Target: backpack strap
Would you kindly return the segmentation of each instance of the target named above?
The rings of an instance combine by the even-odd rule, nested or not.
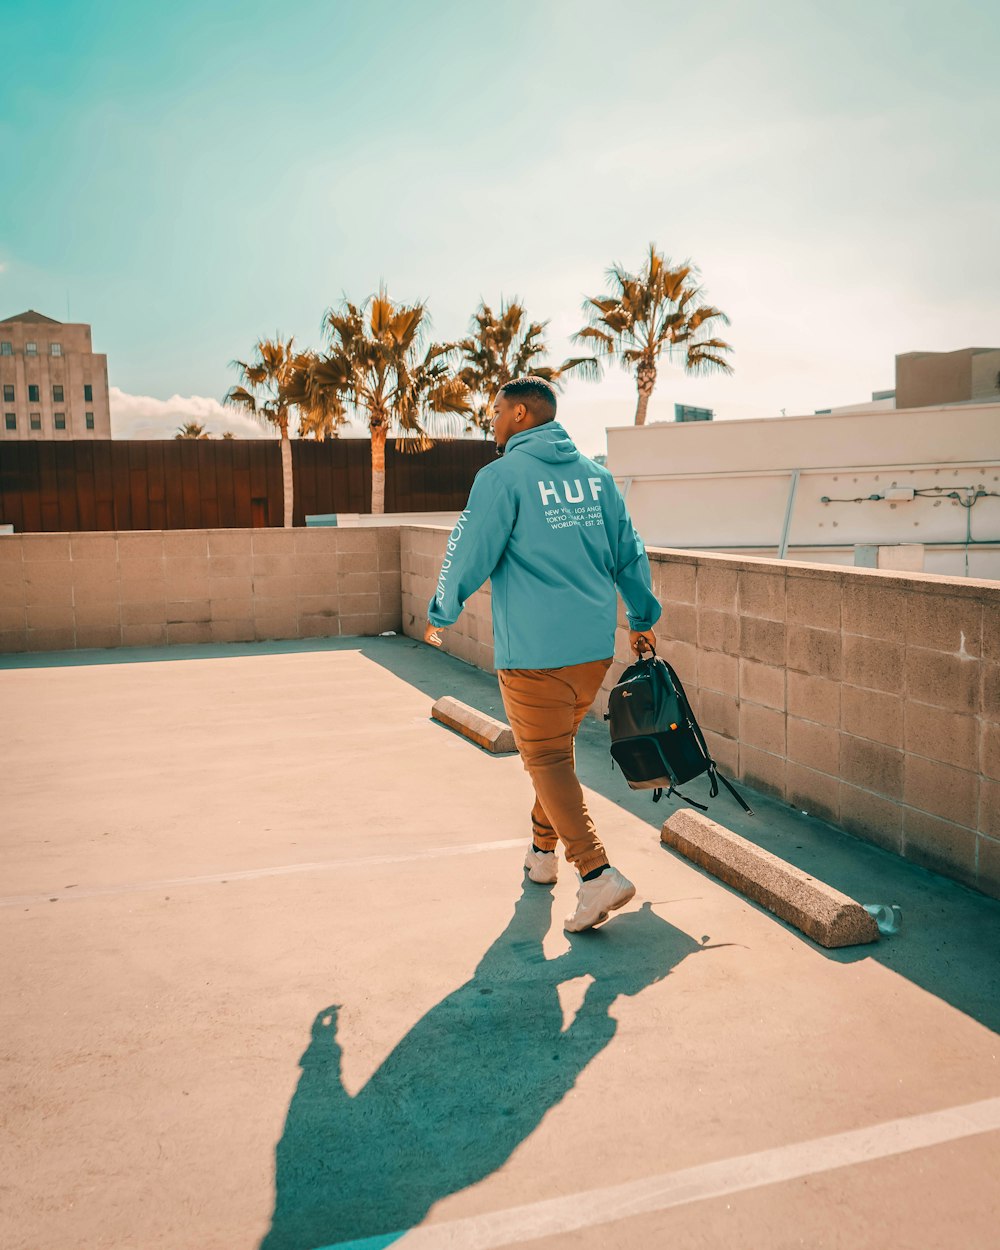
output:
[[[699,803],[684,795],[671,784],[667,792],[667,797],[676,796],[692,806],[704,811],[708,810],[707,806]],[[663,794],[663,788],[658,788],[653,791],[653,801],[658,802]]]
[[[736,789],[720,772],[718,777],[745,811],[750,815],[754,815],[753,810]]]
[[[721,781],[747,814],[755,815],[752,809],[729,781],[718,771],[717,766],[708,749],[707,744],[700,726],[692,711],[682,684],[673,669],[666,661],[662,661],[668,669],[676,691],[688,715],[691,728],[707,762],[711,785],[710,798],[718,796],[718,781]],[[704,806],[701,810],[708,810]]]

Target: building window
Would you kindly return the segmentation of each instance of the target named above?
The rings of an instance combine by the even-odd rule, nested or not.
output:
[[[7,430],[16,430],[17,426],[16,419],[16,414],[12,413],[5,413],[5,426]]]
[[[36,412],[30,414],[30,428],[33,430],[41,430],[41,414]]]
[[[50,344],[50,354],[53,356],[62,356],[62,348],[60,343],[54,342]]]
[[[66,430],[66,422],[65,413],[58,412],[54,414],[54,424],[56,429],[61,430]]]
[[[12,343],[11,341],[2,341],[0,344],[0,355],[6,356],[10,356],[13,354]]]
[[[84,384],[84,398],[86,402],[93,402],[93,388],[91,384]]]
[[[94,416],[93,412],[85,412],[86,428],[92,431],[95,427]]]
[[[5,384],[3,388],[3,397],[5,403],[13,403],[15,399],[14,385]]]
[[[29,402],[39,402],[40,397],[38,385],[29,384],[28,390],[29,392]]]
[[[53,402],[57,402],[59,403],[64,402],[64,387],[61,385],[53,385]]]
[[[25,355],[37,355],[37,342],[25,342]]]

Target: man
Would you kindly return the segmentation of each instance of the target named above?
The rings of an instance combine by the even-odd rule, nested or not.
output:
[[[557,878],[556,846],[562,841],[566,857],[581,876],[576,909],[564,928],[577,932],[597,925],[632,898],[636,887],[611,866],[590,815],[575,770],[574,738],[612,663],[617,616],[616,586],[626,604],[633,653],[656,641],[652,629],[662,611],[652,591],[648,558],[612,477],[605,468],[582,456],[556,418],[556,395],[549,382],[529,376],[505,384],[494,401],[494,435],[501,458],[477,473],[466,507],[450,537],[435,594],[429,604],[425,641],[440,647],[439,629],[455,623],[469,597],[491,578],[495,660],[503,702],[522,761],[533,782],[536,797],[532,815],[533,840],[524,864],[531,881],[551,885]]]

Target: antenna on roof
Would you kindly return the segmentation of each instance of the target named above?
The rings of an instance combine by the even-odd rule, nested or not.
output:
[[[67,322],[71,321],[70,320],[70,302],[69,289],[67,289],[66,297],[67,313],[66,311]]]

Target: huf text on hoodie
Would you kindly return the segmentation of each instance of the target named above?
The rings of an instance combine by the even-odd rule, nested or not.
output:
[[[617,589],[625,603],[630,629],[650,629],[662,613],[652,589],[648,557],[612,476],[606,468],[581,455],[561,425],[553,422],[521,432],[508,441],[504,455],[477,473],[466,506],[450,536],[435,593],[429,604],[428,619],[434,626],[447,627],[457,620],[469,598],[489,579],[491,583],[495,666],[499,669],[558,668],[613,656],[617,613]]]

